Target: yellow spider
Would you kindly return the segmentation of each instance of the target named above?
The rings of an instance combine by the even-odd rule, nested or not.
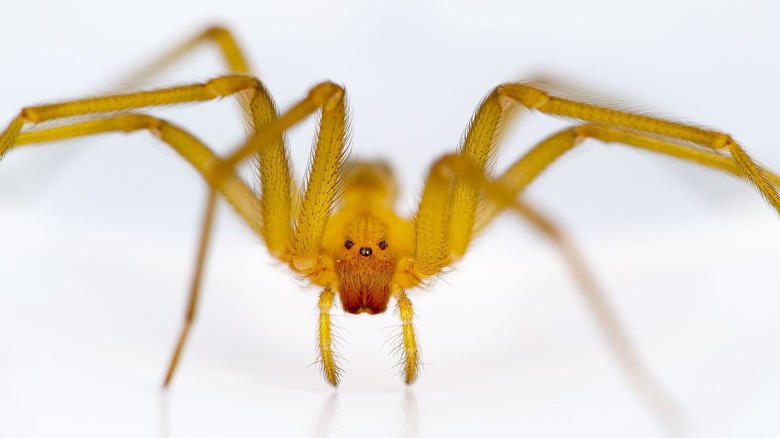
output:
[[[348,123],[344,88],[329,81],[315,85],[302,100],[280,115],[264,84],[252,74],[233,36],[225,29],[214,26],[162,58],[151,70],[159,69],[203,42],[217,43],[232,73],[203,83],[96,97],[23,108],[0,136],[0,157],[11,149],[27,145],[115,131],[147,130],[188,160],[210,187],[185,319],[163,383],[167,387],[173,377],[196,312],[204,261],[208,248],[217,196],[221,195],[264,242],[271,255],[286,264],[297,275],[320,287],[318,344],[323,375],[335,387],[342,375],[334,352],[330,313],[337,295],[345,312],[375,314],[384,312],[393,297],[402,323],[403,378],[409,384],[418,376],[420,357],[413,323],[413,309],[405,290],[427,286],[441,272],[464,256],[473,238],[499,214],[508,210],[521,216],[560,246],[585,293],[586,299],[622,366],[639,390],[657,405],[664,400],[641,365],[570,243],[551,222],[522,201],[522,192],[554,161],[588,137],[649,150],[733,174],[753,184],[767,201],[780,213],[779,177],[755,163],[733,138],[721,132],[563,98],[541,87],[526,83],[507,83],[494,88],[478,108],[458,151],[441,157],[430,168],[416,213],[408,219],[393,212],[397,186],[387,165],[371,162],[344,163]],[[226,157],[220,157],[183,128],[139,111],[151,107],[217,99],[234,95],[240,100],[251,129],[246,142]],[[498,176],[489,172],[505,124],[519,106],[578,122],[542,141]],[[305,185],[299,191],[293,182],[284,132],[316,111],[320,113],[318,134]],[[238,177],[234,169],[247,159],[256,159],[259,176],[259,194]]]

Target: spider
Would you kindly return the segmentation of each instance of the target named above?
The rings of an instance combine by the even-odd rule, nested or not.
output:
[[[337,297],[345,313],[383,314],[393,297],[401,323],[402,376],[407,385],[415,381],[420,369],[420,354],[413,324],[413,309],[406,290],[425,287],[465,255],[471,242],[497,215],[508,211],[521,217],[559,246],[583,289],[588,304],[625,372],[643,394],[659,403],[663,397],[654,387],[569,239],[549,219],[522,200],[523,191],[553,162],[587,138],[648,150],[732,174],[752,184],[776,211],[780,212],[780,177],[757,164],[729,134],[567,98],[534,83],[508,83],[495,87],[479,105],[458,150],[435,161],[428,172],[416,211],[408,219],[393,211],[398,187],[388,166],[380,162],[346,162],[347,120],[345,88],[332,82],[316,83],[299,102],[280,114],[264,84],[254,76],[233,35],[223,27],[211,27],[159,59],[144,74],[161,69],[203,43],[217,44],[231,73],[201,83],[73,100],[23,108],[0,135],[0,156],[22,146],[102,133],[147,130],[183,157],[203,177],[209,190],[185,317],[162,386],[171,384],[195,317],[217,198],[222,196],[266,246],[271,255],[289,267],[293,273],[320,288],[318,332],[319,362],[326,381],[337,387],[342,374],[334,349],[330,315]],[[183,128],[142,111],[152,107],[205,101],[229,96],[237,97],[251,128],[245,143],[222,158]],[[574,125],[548,137],[498,175],[489,170],[504,128],[519,107],[575,121]],[[283,133],[314,113],[319,113],[318,130],[305,185],[296,189]],[[236,174],[237,165],[254,158],[259,176],[259,190],[255,190]]]

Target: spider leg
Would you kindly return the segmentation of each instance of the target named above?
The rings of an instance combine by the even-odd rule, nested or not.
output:
[[[163,383],[163,388],[168,388],[176,369],[185,343],[188,338],[190,330],[194,320],[199,299],[206,257],[208,251],[215,212],[217,196],[217,191],[211,188],[209,191],[205,213],[196,257],[195,266],[191,282],[187,309],[185,315],[185,320],[182,328]]]
[[[503,133],[506,121],[516,107],[516,102],[501,95],[497,87],[484,99],[475,113],[464,137],[463,142],[458,152],[469,159],[476,170],[487,173],[490,165],[495,155],[499,141]],[[474,235],[474,225],[476,212],[480,203],[480,197],[479,188],[467,182],[455,180],[450,194],[451,204],[449,209],[451,217],[447,226],[449,251],[443,266],[448,265],[450,260],[455,261],[462,257],[465,253]]]
[[[565,129],[547,138],[510,166],[497,180],[513,190],[516,195],[520,194],[524,189],[556,160],[587,138],[597,139],[606,143],[610,142],[639,148],[659,153],[722,171],[751,182],[751,178],[746,174],[737,159],[714,151],[697,149],[684,144],[642,133],[619,128],[590,124],[584,124],[574,127]],[[478,212],[475,230],[480,231],[501,211],[501,207],[494,203],[490,203]],[[756,170],[773,190],[780,188],[780,177],[760,166],[755,166]]]
[[[220,160],[214,152],[186,131],[166,121],[145,114],[130,114],[113,117],[103,118],[50,128],[19,133],[14,140],[13,149],[35,144],[111,132],[131,132],[141,130],[147,130],[164,142],[190,163],[201,175],[210,186],[221,193],[232,207],[254,232],[260,236],[264,228],[262,218],[257,215],[260,205],[258,200],[251,188],[233,172],[223,173],[219,164]],[[221,169],[218,176],[217,168]]]
[[[13,136],[27,123],[36,123],[69,117],[90,115],[102,113],[126,111],[147,107],[179,104],[211,100],[243,92],[252,95],[262,87],[257,79],[242,75],[229,75],[215,78],[206,82],[165,88],[79,99],[64,102],[24,107],[4,133],[0,145],[3,152],[9,147]]]
[[[313,283],[325,285],[319,301],[319,352],[324,375],[333,386],[338,386],[341,371],[333,353],[330,314],[335,294],[333,286],[336,282],[335,274],[328,271],[328,262],[322,259],[321,250],[326,224],[331,214],[340,182],[341,168],[345,157],[347,136],[347,114],[343,88],[328,81],[315,86],[303,100],[255,133],[244,145],[236,149],[225,161],[225,169],[232,169],[247,157],[257,155],[262,160],[269,152],[269,143],[280,136],[285,131],[315,111],[320,109],[317,140],[308,170],[308,179],[304,188],[300,190],[291,238],[287,238],[288,234],[278,235],[279,241],[286,244],[285,249],[276,253],[277,257],[286,262],[294,271],[307,276]],[[286,196],[285,224],[288,230],[292,214],[289,208],[289,174],[281,175],[275,166],[263,166],[261,161],[260,172],[263,194],[275,190],[271,195],[280,199]],[[281,179],[285,183],[274,186],[269,184]],[[272,218],[264,214],[266,228]],[[281,212],[283,207],[278,207],[276,211]]]
[[[555,243],[573,274],[583,293],[584,298],[624,372],[664,425],[673,428],[678,427],[679,411],[669,397],[663,392],[642,363],[600,289],[590,273],[580,253],[567,236],[550,220],[517,198],[517,191],[500,179],[489,179],[472,161],[460,154],[451,154],[443,157],[436,162],[430,172],[428,182],[432,186],[441,186],[443,181],[451,181],[458,179],[483,191],[488,201],[495,206],[498,211],[510,210],[524,218]]]
[[[213,26],[206,29],[158,57],[154,60],[118,82],[121,85],[141,83],[146,79],[162,72],[202,45],[210,43],[216,46],[222,57],[228,72],[234,74],[253,75],[248,62],[235,38],[229,30],[220,26]],[[253,125],[251,118],[255,117],[256,112],[247,101],[239,99],[245,117],[255,129],[261,125],[255,120]],[[275,106],[269,95],[264,98],[268,101],[266,108],[273,108],[272,115],[276,115]]]
[[[430,170],[425,182],[422,195],[413,222],[415,226],[415,252],[405,269],[400,269],[408,278],[400,283],[407,287],[413,287],[428,277],[434,276],[451,263],[451,248],[452,242],[450,225],[453,208],[450,208],[452,192],[452,177],[443,172],[441,168],[434,165]]]
[[[506,121],[518,104],[551,115],[576,119],[592,123],[579,127],[575,137],[600,136],[606,141],[617,141],[671,155],[736,174],[752,183],[780,214],[780,197],[777,177],[755,163],[743,149],[727,134],[684,124],[557,97],[529,84],[514,83],[498,86],[486,97],[475,113],[458,152],[469,160],[476,171],[487,175]],[[446,266],[462,257],[474,236],[496,214],[497,205],[480,204],[480,188],[456,178],[453,182],[429,177],[415,218],[417,233],[416,251],[408,270],[410,284],[433,275]],[[551,146],[526,162],[535,170],[531,160],[543,159],[546,154],[554,154],[555,148]],[[518,169],[511,178],[529,178],[527,169]],[[558,148],[567,145],[565,139],[561,139]],[[699,150],[688,144],[698,145],[706,150]]]
[[[663,390],[647,369],[634,349],[630,340],[616,315],[611,308],[601,288],[592,275],[582,255],[575,244],[559,227],[543,214],[527,204],[517,200],[511,209],[521,216],[555,244],[572,273],[587,304],[622,370],[662,424],[674,430],[679,427],[681,412],[674,402]]]
[[[298,269],[309,270],[308,264],[313,263],[320,265],[319,256],[326,224],[332,211],[339,185],[342,165],[346,154],[346,128],[347,124],[346,103],[343,97],[343,91],[339,86],[330,90],[326,102],[322,105],[317,140],[313,156],[308,168],[308,179],[305,186],[302,190],[292,238],[292,265]]]
[[[494,92],[505,98],[511,99],[530,109],[534,109],[547,114],[579,120],[625,131],[670,139],[676,142],[692,143],[713,151],[726,152],[731,156],[742,174],[755,186],[769,203],[780,213],[780,194],[777,187],[771,183],[766,171],[756,164],[745,151],[730,135],[712,130],[624,111],[604,107],[554,96],[540,88],[526,84],[515,83],[498,86]]]
[[[259,80],[248,76],[238,75],[229,75],[212,79],[206,82],[181,86],[80,99],[57,103],[26,107],[17,115],[0,135],[0,158],[13,146],[17,137],[25,125],[79,116],[92,116],[104,113],[130,111],[147,107],[179,104],[211,100],[235,94],[243,95],[249,98],[252,111],[252,120],[256,126],[263,126],[263,121],[275,118],[276,111],[267,92]],[[48,140],[57,140],[54,136]]]
[[[585,124],[563,130],[547,138],[515,163],[495,180],[517,198],[519,194],[553,162],[587,138],[592,138],[607,142],[613,142],[652,151],[709,167],[750,181],[750,177],[744,173],[736,158],[726,156],[714,151],[696,149],[688,145],[625,129],[591,124]],[[629,341],[595,281],[590,275],[582,258],[570,240],[554,224],[516,199],[513,209],[546,235],[558,246],[577,281],[588,305],[624,372],[637,390],[645,399],[662,422],[666,426],[676,427],[680,416],[679,411],[654,381],[632,349]],[[487,203],[480,212],[475,228],[480,231],[499,213],[506,208],[508,201]],[[775,191],[780,185],[780,177],[761,167],[755,166]]]
[[[540,89],[524,84],[508,84],[495,88],[482,103],[474,116],[458,154],[445,156],[436,162],[430,170],[414,220],[417,234],[415,252],[397,278],[406,287],[417,285],[463,255],[475,233],[481,230],[501,211],[510,208],[540,228],[558,244],[585,293],[586,300],[594,313],[627,374],[667,425],[675,412],[672,403],[659,391],[632,352],[627,340],[577,254],[550,222],[518,202],[517,197],[526,186],[552,162],[586,137],[598,138],[607,142],[617,142],[673,156],[739,176],[754,184],[775,209],[780,213],[780,178],[754,163],[739,145],[728,135],[678,123],[555,97]],[[507,117],[514,108],[515,103],[553,115],[578,119],[592,123],[565,130],[542,143],[515,164],[502,176],[493,181],[489,175],[489,164],[495,153]],[[492,202],[479,204],[484,196]],[[690,144],[705,148],[698,149]]]
[[[253,134],[277,118],[276,107],[270,95],[260,81],[252,77],[240,75],[229,75],[216,78],[203,83],[152,90],[82,99],[59,103],[27,107],[22,109],[0,136],[0,158],[13,146],[25,125],[77,116],[94,116],[109,112],[130,111],[146,107],[178,104],[210,100],[236,94],[246,99]],[[258,158],[263,193],[261,197],[261,216],[269,219],[260,233],[271,253],[276,254],[285,250],[290,233],[290,219],[291,204],[290,200],[291,174],[287,152],[281,133],[266,139],[265,153]],[[74,136],[70,127],[83,127],[87,125],[73,124],[56,129],[44,130],[45,134],[21,133],[41,141],[51,141]],[[90,129],[100,131],[102,123],[106,123],[105,130],[114,130],[111,118],[95,120]],[[227,169],[234,166],[221,166]]]
[[[338,385],[341,371],[336,361],[332,346],[332,337],[329,311],[332,307],[335,294],[333,287],[336,283],[335,273],[328,271],[328,261],[322,259],[321,250],[325,227],[331,214],[340,182],[341,169],[345,153],[347,118],[343,88],[330,82],[324,82],[313,87],[304,99],[256,132],[245,144],[235,150],[223,163],[225,169],[229,171],[249,156],[258,155],[261,160],[272,151],[270,142],[280,137],[284,131],[319,109],[320,117],[316,144],[308,170],[308,180],[301,192],[291,237],[287,239],[288,234],[277,236],[286,246],[274,255],[287,263],[294,271],[307,276],[313,283],[325,285],[319,301],[319,352],[325,378],[334,386]],[[275,189],[270,195],[280,199],[287,195],[286,220],[288,230],[292,214],[289,208],[289,173],[280,174],[279,169],[273,166],[264,167],[261,161],[260,172],[263,194]],[[272,218],[264,214],[265,228]],[[280,180],[284,183],[273,186],[265,181],[275,182]],[[281,212],[283,208],[278,206],[276,212]]]
[[[229,30],[220,26],[213,26],[206,29],[158,57],[154,60],[123,79],[120,83],[134,83],[160,73],[203,44],[212,43],[217,46],[229,71],[233,73],[246,74],[252,74],[251,69],[236,40]]]
[[[420,202],[413,220],[416,233],[415,252],[406,268],[402,270],[404,278],[398,279],[403,285],[409,287],[417,285],[426,278],[437,274],[445,267],[462,257],[473,237],[477,210],[480,205],[480,188],[467,181],[460,181],[445,167],[434,165],[427,176]],[[513,100],[502,97],[496,87],[480,104],[472,119],[458,153],[470,161],[474,171],[486,174],[496,151],[499,140],[504,130],[505,121],[516,106]]]
[[[319,319],[318,342],[320,358],[323,373],[330,384],[335,387],[338,386],[341,374],[341,368],[338,366],[333,349],[333,345],[332,326],[330,316],[330,312],[332,308],[335,297],[335,292],[330,286],[326,286],[320,294],[319,303],[319,308],[320,314]]]
[[[261,195],[261,216],[265,218],[265,226],[262,231],[262,236],[270,253],[277,257],[283,252],[290,237],[292,174],[283,136],[279,136],[262,156],[258,156],[257,164],[259,168]],[[166,69],[203,44],[211,43],[217,46],[230,73],[252,75],[249,64],[235,38],[229,30],[221,26],[211,26],[160,56],[155,60],[124,79],[121,83],[132,83],[157,74]],[[273,121],[278,115],[275,103],[261,83],[251,100],[239,99],[245,116],[255,131]]]
[[[403,369],[404,379],[406,384],[411,384],[416,380],[420,365],[420,360],[419,349],[416,340],[415,331],[413,325],[413,318],[414,314],[411,302],[404,291],[399,287],[395,286],[393,290],[393,294],[397,302],[397,308],[402,324],[402,338],[401,353],[404,364]]]
[[[131,114],[122,116],[98,119],[46,129],[21,133],[17,136],[14,147],[54,140],[64,139],[115,131],[128,132],[145,129],[150,131],[186,159],[203,177],[210,187],[198,248],[194,270],[191,279],[190,290],[185,320],[168,367],[163,385],[165,388],[169,385],[173,377],[196,314],[204,266],[214,218],[217,192],[221,193],[255,233],[261,236],[263,229],[262,219],[256,214],[260,207],[259,201],[252,190],[233,172],[226,174],[220,169],[219,176],[216,171],[220,166],[220,159],[208,148],[187,132],[165,121],[141,114]]]
[[[459,152],[470,160],[477,170],[486,173],[493,158],[506,121],[517,104],[551,115],[579,120],[620,131],[625,139],[637,134],[647,144],[651,138],[671,140],[666,144],[674,143],[676,147],[662,151],[682,158],[691,157],[693,148],[683,143],[694,144],[718,154],[727,153],[741,176],[750,181],[780,214],[780,194],[771,174],[755,163],[736,141],[727,134],[680,123],[604,107],[554,96],[542,89],[528,84],[510,83],[495,88],[480,105],[471,122]],[[438,263],[433,263],[428,267],[430,272],[436,272],[436,265],[445,266],[451,261],[457,260],[464,254],[476,231],[475,222],[480,199],[479,189],[467,183],[455,180],[450,203],[451,218],[448,223],[448,244],[451,252]],[[707,163],[712,156],[700,155]],[[705,163],[693,158],[688,158],[694,161]],[[431,243],[437,239],[432,236]]]
[[[262,158],[268,154],[270,142],[282,135],[282,133],[314,112],[320,109],[321,116],[318,126],[318,137],[308,171],[308,180],[300,194],[301,198],[291,239],[287,240],[284,251],[278,252],[278,257],[289,264],[294,271],[308,276],[316,283],[321,283],[316,277],[326,269],[324,263],[319,254],[326,224],[334,204],[340,181],[340,171],[346,151],[346,128],[347,124],[346,105],[343,88],[331,82],[323,82],[313,87],[305,98],[256,133],[244,144],[227,157],[224,162],[225,169],[230,170],[250,156],[258,155]],[[279,179],[278,169],[269,166],[268,177]],[[261,165],[261,182],[264,170]],[[289,195],[289,189],[284,192]],[[284,195],[279,191],[279,197]]]
[[[251,228],[262,237],[269,235],[274,238],[266,241],[270,251],[278,256],[291,253],[287,249],[290,223],[278,220],[275,214],[290,218],[290,173],[285,146],[281,139],[284,131],[318,109],[322,109],[319,138],[303,203],[312,208],[313,213],[303,213],[297,222],[305,224],[296,229],[297,242],[293,251],[302,257],[293,257],[291,265],[300,272],[316,273],[324,268],[318,253],[323,231],[334,200],[345,140],[346,112],[342,88],[328,82],[314,87],[305,98],[278,119],[270,96],[256,79],[244,76],[225,76],[200,84],[143,92],[86,99],[23,109],[0,136],[0,156],[15,145],[57,140],[111,131],[130,131],[147,128],[179,152],[204,176],[212,192],[221,191]],[[148,106],[206,100],[247,90],[252,92],[250,106],[256,129],[248,142],[226,160],[220,159],[188,133],[164,121],[140,114],[102,118],[36,131],[20,132],[25,123],[35,123],[67,117],[133,109]],[[171,379],[195,314],[199,286],[213,215],[212,193],[208,202],[185,323],[167,374],[166,385]],[[244,158],[257,155],[263,185],[263,195],[259,205],[252,191],[235,174],[235,168]],[[277,228],[263,222],[262,218],[276,219]],[[257,209],[261,211],[261,219],[256,218]]]

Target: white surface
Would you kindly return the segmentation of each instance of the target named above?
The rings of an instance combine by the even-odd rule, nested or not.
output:
[[[392,341],[398,322],[392,314],[373,317],[334,314],[344,336],[345,380],[335,397],[313,366],[317,291],[303,286],[270,260],[254,236],[228,211],[220,215],[200,317],[172,390],[163,399],[158,387],[181,320],[204,192],[198,177],[162,145],[143,134],[106,136],[9,154],[0,167],[0,436],[359,436],[660,436],[664,433],[619,372],[553,248],[508,219],[490,229],[460,266],[429,292],[413,292],[425,364],[420,380],[407,391],[395,373]],[[387,157],[398,170],[404,191],[403,209],[411,209],[429,162],[454,148],[475,106],[491,87],[508,80],[545,76],[658,113],[672,114],[730,132],[772,169],[780,169],[775,102],[780,99],[777,19],[780,9],[767,3],[677,3],[655,2],[627,7],[624,2],[535,3],[519,8],[496,4],[475,9],[451,2],[446,5],[401,3],[375,8],[354,1],[313,6],[300,2],[250,8],[227,0],[203,7],[138,1],[126,5],[15,2],[0,30],[1,87],[0,116],[8,120],[24,105],[104,92],[123,74],[208,24],[221,21],[234,29],[255,67],[284,109],[315,82],[329,78],[347,86],[353,115],[353,157]],[[778,220],[749,187],[712,172],[594,142],[575,152],[530,189],[529,197],[559,220],[580,243],[648,366],[685,411],[689,436],[776,436],[780,430],[775,414],[780,401],[780,325],[777,321],[780,244]],[[242,128],[232,101],[224,101],[162,112],[223,152],[241,141]],[[202,80],[222,72],[215,52],[204,49],[149,85]],[[498,166],[510,162],[559,123],[528,116],[506,140]],[[309,153],[311,123],[290,135],[299,176]]]

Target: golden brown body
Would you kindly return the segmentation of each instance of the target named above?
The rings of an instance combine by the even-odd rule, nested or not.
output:
[[[402,323],[403,379],[409,384],[417,377],[420,359],[412,320],[414,311],[404,290],[421,286],[464,255],[474,237],[501,212],[510,211],[530,222],[561,247],[586,293],[586,299],[626,371],[651,402],[661,406],[664,398],[654,388],[572,246],[550,221],[522,201],[522,191],[553,162],[587,138],[649,150],[735,175],[753,184],[774,209],[780,212],[779,177],[755,163],[732,137],[721,132],[568,99],[540,87],[524,83],[509,83],[495,87],[477,109],[460,149],[434,162],[427,176],[418,208],[410,219],[395,214],[396,185],[388,168],[381,163],[357,163],[345,166],[347,114],[344,88],[329,81],[315,85],[299,103],[279,114],[267,89],[251,72],[232,36],[225,29],[212,27],[169,55],[162,66],[204,41],[218,43],[232,73],[203,83],[85,99],[23,108],[0,136],[0,155],[24,145],[115,131],[147,130],[176,151],[201,174],[210,188],[185,322],[166,375],[166,387],[172,379],[196,312],[205,255],[207,251],[217,195],[223,196],[265,244],[271,254],[314,285],[320,286],[319,347],[323,371],[330,384],[337,385],[341,374],[332,347],[330,312],[337,294],[346,313],[383,313],[393,297]],[[252,129],[245,143],[225,158],[219,156],[184,129],[140,111],[150,107],[208,100],[238,95]],[[497,141],[517,106],[572,120],[580,123],[549,136],[501,174],[492,174],[488,165],[497,152]],[[296,192],[283,132],[317,111],[321,114],[317,140],[305,187]],[[237,166],[251,156],[257,160],[260,185],[259,194],[234,173]],[[61,120],[61,125],[35,129],[36,123]]]

